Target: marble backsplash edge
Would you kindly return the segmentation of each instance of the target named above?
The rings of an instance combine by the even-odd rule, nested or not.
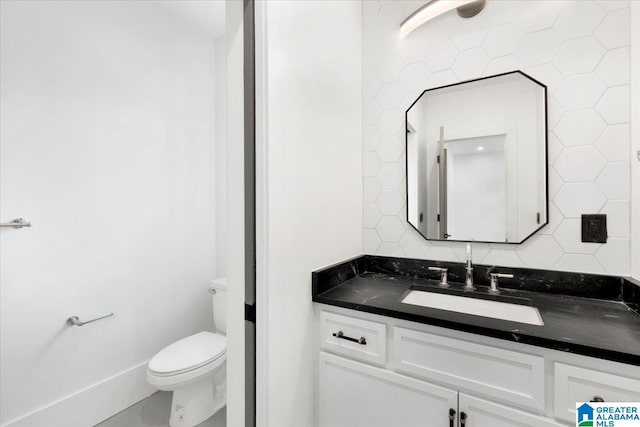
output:
[[[633,309],[640,314],[640,280],[628,277],[625,277],[623,281],[623,300]]]
[[[628,302],[640,305],[640,282],[633,279],[617,276],[580,273],[515,267],[473,264],[475,284],[479,286],[489,286],[489,273],[496,272],[514,274],[514,279],[501,279],[499,286],[505,288],[569,296]],[[461,263],[432,260],[391,257],[373,255],[363,255],[313,272],[312,277],[314,297],[365,272],[415,277],[415,278],[439,280],[439,272],[427,269],[431,266],[447,268],[450,283],[463,283],[465,278],[465,265]]]
[[[363,273],[367,270],[366,266],[367,256],[360,255],[316,270],[312,272],[312,293],[314,297]]]

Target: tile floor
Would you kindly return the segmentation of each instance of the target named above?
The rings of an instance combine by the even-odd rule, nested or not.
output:
[[[160,391],[139,402],[119,413],[95,426],[96,427],[169,427],[168,423],[170,411],[172,393]],[[226,408],[223,408],[210,418],[196,427],[226,427]]]

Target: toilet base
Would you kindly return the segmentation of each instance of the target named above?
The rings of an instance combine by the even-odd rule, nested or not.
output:
[[[172,405],[169,423],[170,427],[193,427],[201,423],[212,416],[225,405],[226,397],[223,390],[216,390],[213,381],[198,381],[181,387],[173,391]]]

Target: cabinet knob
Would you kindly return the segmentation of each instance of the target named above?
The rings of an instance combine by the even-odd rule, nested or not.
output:
[[[603,398],[599,396],[594,396],[590,402],[595,403],[605,402]]]
[[[466,425],[467,414],[465,412],[461,412],[460,415],[460,427],[465,427]]]
[[[449,425],[450,427],[454,427],[455,420],[456,410],[452,408],[450,408],[449,411]]]

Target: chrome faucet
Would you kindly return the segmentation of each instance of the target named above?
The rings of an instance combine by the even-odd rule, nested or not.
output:
[[[466,252],[466,277],[464,290],[470,291],[475,289],[473,282],[473,277],[472,256],[471,243],[467,243]]]

